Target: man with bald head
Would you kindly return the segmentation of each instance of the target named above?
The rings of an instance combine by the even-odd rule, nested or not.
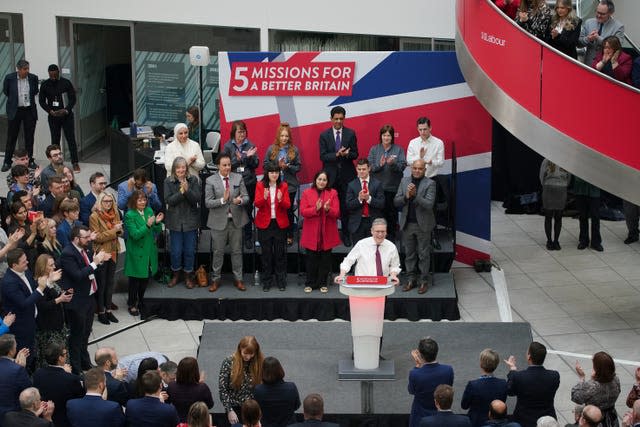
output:
[[[114,347],[102,347],[97,350],[94,358],[96,365],[104,371],[106,379],[107,399],[111,401],[116,402],[122,406],[126,406],[128,401],[132,396],[132,391],[128,383],[124,379],[127,373],[127,369],[118,369],[118,358]]]
[[[507,416],[507,407],[506,403],[501,400],[496,399],[491,402],[489,407],[488,420],[483,427],[493,427],[497,426],[504,427],[521,427],[519,423],[515,422],[509,420]]]
[[[411,163],[411,176],[403,178],[398,188],[394,201],[395,206],[401,209],[400,226],[405,252],[405,265],[409,280],[402,289],[404,293],[419,286],[418,293],[423,295],[432,283],[430,272],[431,233],[435,225],[435,218],[433,210],[436,194],[436,182],[425,176],[426,168],[426,161],[420,158]]]
[[[598,427],[602,419],[602,413],[600,409],[596,406],[592,405],[587,405],[583,410],[579,422],[579,427]]]
[[[9,427],[29,426],[30,427],[54,427],[52,420],[52,416],[54,412],[55,406],[52,401],[42,402],[38,389],[34,387],[28,387],[19,394],[19,399],[21,411],[8,412],[4,417],[2,425]]]

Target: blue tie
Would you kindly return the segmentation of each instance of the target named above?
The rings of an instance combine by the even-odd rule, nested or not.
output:
[[[340,130],[336,131],[335,143],[336,151],[337,152],[340,150],[341,146],[341,141]]]

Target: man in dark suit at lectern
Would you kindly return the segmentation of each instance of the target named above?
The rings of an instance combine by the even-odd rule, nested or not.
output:
[[[345,119],[346,112],[344,108],[340,106],[332,107],[330,114],[332,127],[322,132],[319,139],[319,147],[320,157],[323,162],[323,169],[327,172],[330,186],[337,190],[340,202],[342,237],[343,243],[347,246],[351,246],[351,240],[348,230],[348,213],[346,203],[347,186],[349,182],[356,178],[356,173],[353,160],[358,158],[357,138],[355,133],[352,129],[346,128],[342,125]]]

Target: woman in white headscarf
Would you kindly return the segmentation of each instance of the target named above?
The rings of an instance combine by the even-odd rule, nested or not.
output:
[[[205,162],[200,145],[188,137],[190,131],[185,123],[178,123],[174,128],[174,139],[165,149],[164,163],[167,171],[167,176],[170,176],[173,163],[176,157],[183,157],[187,162],[189,173],[197,177],[199,173],[205,166]]]

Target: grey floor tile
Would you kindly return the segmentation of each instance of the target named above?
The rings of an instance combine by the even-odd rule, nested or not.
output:
[[[554,349],[571,352],[592,354],[600,349],[601,349],[601,344],[597,341],[588,333],[577,333],[573,334],[565,334],[549,336],[544,337],[549,344]]]
[[[586,332],[609,331],[613,333],[618,330],[626,330],[630,329],[630,325],[616,313],[586,313],[583,315],[576,315],[572,317]]]
[[[571,285],[556,287],[550,287],[544,288],[544,292],[554,301],[558,303],[570,303],[577,300],[581,300],[590,298],[594,296],[591,292],[589,288],[581,284]]]
[[[590,289],[592,293],[605,301],[609,298],[615,297],[636,296],[640,296],[640,290],[631,285],[626,281],[614,281],[616,282],[598,283],[589,283],[585,286]]]
[[[625,347],[637,348],[640,337],[634,330],[619,330],[614,333],[610,331],[590,332],[590,336],[600,344],[602,348],[608,349],[615,348],[627,348]]]
[[[573,274],[565,270],[558,271],[540,272],[530,274],[529,277],[537,284],[541,287],[550,287],[577,285],[579,282]]]
[[[547,317],[539,319],[531,319],[530,322],[533,328],[539,335],[544,336],[561,335],[586,332],[581,326],[581,325],[569,316],[564,317]]]
[[[586,268],[574,270],[572,272],[579,281],[583,283],[602,283],[619,281],[624,279],[610,267],[604,266],[605,267],[591,268]]]
[[[517,274],[506,276],[505,277],[508,289],[511,291],[513,290],[526,289],[533,289],[538,288],[536,284],[526,273],[520,273],[522,274]]]
[[[168,330],[173,334],[189,334],[191,332],[184,321],[180,320],[174,321],[170,321],[163,319],[156,319],[138,326],[146,338],[147,337],[166,336]]]
[[[559,303],[559,305],[567,314],[572,315],[579,315],[587,313],[612,313],[613,311],[609,306],[596,297],[585,299],[564,303]]]
[[[198,344],[194,338],[190,333],[184,334],[178,334],[171,332],[172,333],[167,333],[163,336],[158,336],[144,337],[148,343],[150,348],[162,347],[164,352],[170,352],[187,351],[193,349],[196,351]]]
[[[563,256],[557,258],[558,262],[570,271],[597,268],[606,267],[606,264],[600,258],[593,254],[585,253],[586,254],[572,255]]]
[[[518,314],[528,321],[531,321],[535,319],[540,319],[552,317],[563,317],[568,314],[563,310],[561,306],[555,303],[545,304],[540,304],[533,301],[527,304],[517,307]]]

